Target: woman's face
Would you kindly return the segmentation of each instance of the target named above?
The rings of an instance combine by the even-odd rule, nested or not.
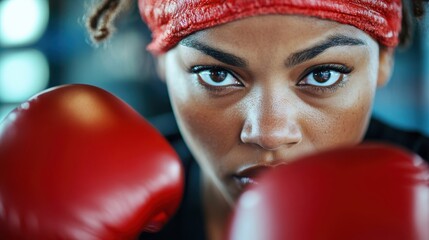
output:
[[[180,129],[189,147],[204,171],[228,200],[235,200],[246,185],[254,183],[254,178],[261,170],[290,161],[299,156],[324,149],[345,145],[357,144],[361,141],[366,130],[376,87],[384,83],[387,77],[379,72],[381,57],[378,44],[366,33],[351,26],[304,16],[268,15],[247,18],[198,32],[185,39],[161,58],[172,104]]]

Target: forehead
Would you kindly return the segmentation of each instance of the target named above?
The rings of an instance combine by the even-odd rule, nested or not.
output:
[[[200,31],[195,33],[188,37],[194,39],[212,46],[216,46],[226,50],[235,51],[239,48],[245,50],[250,50],[254,51],[263,49],[267,50],[271,48],[275,51],[282,50],[278,48],[298,49],[302,49],[319,42],[333,35],[343,35],[360,39],[369,45],[377,44],[375,40],[363,31],[350,25],[343,24],[336,22],[312,17],[297,15],[259,15],[238,20]]]

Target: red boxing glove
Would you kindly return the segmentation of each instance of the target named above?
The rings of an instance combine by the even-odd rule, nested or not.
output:
[[[347,239],[358,240],[429,240],[429,169],[426,163],[416,156],[395,148],[376,144],[333,150],[306,157],[262,174],[258,184],[248,189],[240,198],[230,226],[229,239],[242,240],[268,239],[273,240],[295,239],[302,240],[342,240]]]
[[[106,91],[88,85],[67,85],[48,90],[32,98],[10,113],[0,125],[0,239],[123,239],[136,238],[141,231],[157,231],[174,214],[180,203],[184,184],[183,169],[176,153],[156,130],[129,106]]]

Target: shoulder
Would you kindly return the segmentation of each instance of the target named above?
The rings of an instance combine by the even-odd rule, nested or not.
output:
[[[403,147],[408,150],[418,154],[427,161],[429,160],[429,138],[423,134],[417,131],[409,131],[396,128],[385,123],[377,119],[371,119],[371,121],[365,137],[365,141],[379,141],[388,143]]]

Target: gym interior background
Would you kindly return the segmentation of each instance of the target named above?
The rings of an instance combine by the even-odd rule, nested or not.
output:
[[[156,77],[153,60],[144,49],[150,39],[149,31],[141,20],[136,7],[121,16],[116,23],[117,29],[116,34],[106,43],[95,47],[90,41],[85,28],[84,17],[88,8],[96,0],[0,0],[0,121],[19,104],[44,89],[63,84],[82,83],[95,85],[108,90],[128,103],[149,120],[157,119],[156,123],[165,116],[172,115],[165,85]],[[391,80],[387,86],[379,90],[376,96],[374,115],[395,126],[411,130],[419,130],[429,136],[429,14],[417,24],[414,40],[410,48],[397,50],[395,57],[395,70]]]

